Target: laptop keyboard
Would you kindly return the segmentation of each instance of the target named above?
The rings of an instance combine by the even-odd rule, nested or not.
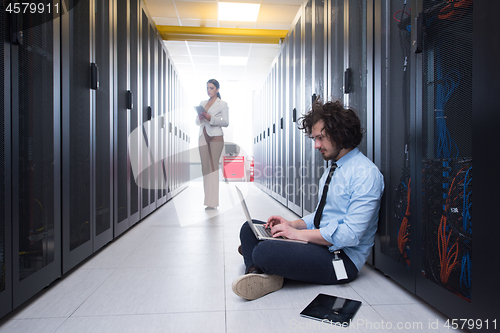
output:
[[[262,227],[257,228],[259,229],[261,234],[266,237],[273,237],[273,236],[270,229],[269,229]]]

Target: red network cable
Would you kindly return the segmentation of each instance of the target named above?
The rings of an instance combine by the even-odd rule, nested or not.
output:
[[[447,5],[440,10],[440,14],[438,16],[439,19],[457,20],[461,18],[465,13],[467,9],[473,2],[473,0],[449,0]]]
[[[466,169],[464,166],[463,168],[459,170],[457,174],[453,180],[449,188],[448,195],[446,201],[445,209],[441,218],[439,227],[438,228],[438,246],[441,270],[440,274],[441,282],[447,284],[450,275],[452,270],[458,263],[458,240],[456,240],[450,248],[450,238],[452,233],[451,229],[448,234],[446,233],[447,221],[447,213],[450,209],[451,197],[452,191],[455,185],[458,175],[460,175],[462,171]],[[464,181],[462,179],[459,184]]]
[[[397,22],[401,22],[401,20],[399,20],[396,18],[396,14],[400,13],[401,12],[405,13],[406,15],[411,16],[411,14],[410,14],[404,10],[400,10],[396,12],[395,12],[393,16],[393,19],[397,21]],[[410,10],[411,12],[411,7]]]

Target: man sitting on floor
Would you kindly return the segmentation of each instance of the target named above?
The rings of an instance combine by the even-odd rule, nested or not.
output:
[[[384,188],[383,177],[376,165],[367,158],[357,147],[361,142],[363,134],[359,118],[352,109],[345,108],[340,101],[324,103],[315,102],[310,112],[299,119],[300,129],[315,141],[315,147],[326,161],[331,161],[331,167],[325,171],[319,182],[319,198],[321,198],[316,211],[298,220],[289,221],[280,216],[271,216],[264,225],[271,229],[272,236],[307,241],[307,244],[301,243],[268,240],[258,241],[246,221],[240,230],[241,250],[246,268],[245,274],[234,281],[232,287],[237,295],[250,301],[282,288],[284,278],[294,280],[322,284],[332,284],[345,283],[354,280],[367,259],[373,245],[378,222],[380,203]],[[254,219],[254,223],[263,223]]]

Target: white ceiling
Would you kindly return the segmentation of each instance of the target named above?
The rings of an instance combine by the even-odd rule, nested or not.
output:
[[[212,78],[219,80],[221,86],[225,83],[235,83],[249,85],[256,91],[264,82],[269,72],[271,64],[279,51],[280,45],[276,44],[204,42],[180,41],[164,41],[165,45],[176,67],[184,86],[198,85],[200,80],[205,82]],[[257,3],[261,4],[257,22],[233,22],[219,21],[217,13],[218,0],[145,0],[148,11],[157,25],[199,27],[239,28],[256,29],[289,30],[303,0],[228,0],[223,2]],[[229,66],[220,61],[221,56],[249,57],[246,66]]]

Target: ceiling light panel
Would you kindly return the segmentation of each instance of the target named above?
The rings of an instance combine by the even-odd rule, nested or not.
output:
[[[226,66],[246,66],[246,65],[248,61],[248,57],[244,57],[226,56],[221,56],[219,57],[220,61],[220,64]]]
[[[194,1],[196,2],[186,1],[177,1],[175,2],[178,14],[180,19],[187,19],[210,20],[217,20],[217,6],[215,2],[202,2]]]
[[[220,55],[222,56],[239,57],[248,57],[249,53],[249,47],[244,48],[244,47],[237,48],[233,47],[223,47],[223,43],[221,43],[220,51]]]
[[[218,19],[221,21],[233,21],[252,22],[256,22],[258,17],[260,8],[260,4],[243,3],[218,2]]]

